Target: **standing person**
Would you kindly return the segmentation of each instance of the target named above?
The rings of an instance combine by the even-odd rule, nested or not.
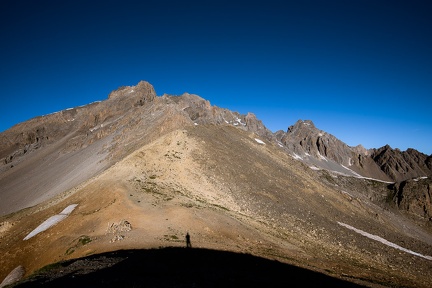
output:
[[[186,248],[192,248],[191,242],[190,240],[190,236],[188,232],[187,233],[185,239],[186,237]]]

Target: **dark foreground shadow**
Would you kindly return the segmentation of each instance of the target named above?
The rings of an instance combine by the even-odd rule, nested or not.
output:
[[[361,287],[361,286],[309,270],[246,254],[204,249],[164,248],[162,249],[140,250],[125,250],[90,256],[83,258],[61,262],[47,266],[14,287],[154,287]]]

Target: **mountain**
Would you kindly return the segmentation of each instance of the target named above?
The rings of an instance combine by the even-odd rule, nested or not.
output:
[[[312,121],[308,120],[304,121],[300,120],[288,128],[287,132],[279,131],[275,133],[277,138],[289,151],[295,157],[309,164],[325,169],[337,171],[348,175],[375,178],[380,180],[397,182],[420,177],[428,177],[432,176],[432,165],[431,167],[432,155],[428,156],[413,149],[409,149],[402,152],[398,149],[393,149],[388,145],[380,148],[367,150],[360,145],[355,147],[350,147],[332,135],[316,128]]]
[[[192,284],[178,275],[169,263],[183,263],[175,257],[187,257],[179,247],[185,246],[185,233],[190,233],[194,260],[219,259],[220,269],[216,269],[205,261],[199,264],[187,262],[196,280],[202,286],[208,286],[204,279],[219,281],[230,278],[231,283],[261,283],[267,276],[287,282],[286,277],[303,280],[305,286],[323,282],[323,286],[381,287],[385,286],[430,287],[432,262],[431,157],[411,149],[403,152],[386,147],[367,150],[361,147],[350,147],[335,137],[316,128],[312,122],[300,120],[287,130],[271,133],[253,113],[244,115],[214,106],[201,97],[191,94],[158,96],[150,84],[143,81],[134,86],[121,87],[110,94],[107,100],[69,109],[23,122],[0,134],[0,254],[0,280],[10,274],[27,276],[18,287],[55,283],[97,286],[103,274],[114,287],[121,281],[138,286],[173,281]],[[275,267],[281,265],[274,274],[245,271],[240,267]],[[134,272],[137,264],[154,268],[150,274]],[[228,272],[221,261],[239,262],[228,269],[238,269],[239,274]],[[249,260],[240,255],[253,255]],[[163,278],[154,279],[155,272]]]
[[[412,148],[402,152],[397,149],[393,149],[387,145],[386,146],[372,150],[371,157],[384,173],[385,172],[392,180],[401,181],[419,177],[431,176],[432,166],[432,155],[428,156]]]

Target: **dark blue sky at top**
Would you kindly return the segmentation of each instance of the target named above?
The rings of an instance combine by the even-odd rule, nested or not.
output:
[[[43,1],[0,0],[0,91],[1,95],[0,132],[33,117],[105,99],[111,91],[119,87],[136,85],[140,80],[146,80],[154,86],[158,95],[165,93],[179,95],[185,92],[197,94],[210,101],[214,105],[243,113],[252,112],[272,131],[285,130],[299,119],[311,119],[318,128],[330,133],[351,146],[361,144],[368,148],[377,148],[386,145],[403,150],[411,147],[432,155],[432,5],[431,1],[379,1],[375,0],[313,1],[103,1]]]

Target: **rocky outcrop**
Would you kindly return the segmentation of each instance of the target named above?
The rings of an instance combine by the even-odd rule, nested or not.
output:
[[[425,220],[432,221],[432,179],[424,178],[420,178],[418,179],[413,179],[400,182],[396,183],[392,186],[392,199],[395,205],[401,210],[405,211],[410,214],[414,216]]]
[[[316,128],[314,124],[311,120],[298,120],[294,125],[290,126],[285,134],[280,137],[280,141],[296,153],[300,154],[304,154],[306,153],[320,159],[324,157],[333,160],[338,163],[348,166],[352,165],[353,152],[347,145],[332,135]]]
[[[387,174],[392,180],[399,181],[425,176],[432,176],[432,171],[430,163],[431,156],[428,156],[413,149],[409,149],[405,151],[401,151],[398,149],[393,149],[388,145],[387,145],[378,149],[373,149],[371,156],[383,172]]]
[[[261,120],[257,119],[258,118],[254,114],[249,112],[244,118],[245,120],[246,125],[246,130],[254,133],[270,141],[276,140],[276,138],[272,132],[265,127]]]
[[[369,177],[388,181],[391,179],[383,172],[379,168],[369,156],[369,151],[360,145],[355,147],[351,147],[341,141],[332,135],[315,127],[314,123],[309,120],[298,120],[296,123],[288,128],[287,132],[279,131],[275,133],[276,137],[281,143],[287,147],[294,157],[312,166],[335,171],[348,175]]]
[[[139,105],[141,106],[148,102],[153,101],[156,97],[156,93],[153,86],[149,83],[145,81],[141,81],[135,86],[125,86],[121,87],[114,91],[109,94],[108,99],[112,100],[115,99],[120,99],[123,101],[132,99],[135,101],[134,105]]]
[[[245,115],[215,106],[211,106],[210,102],[194,94],[184,93],[183,95],[177,96],[164,95],[163,97],[177,104],[180,110],[184,111],[195,124],[202,125],[206,125],[210,124],[217,125],[231,125],[239,128],[243,130],[252,132],[269,140],[275,139],[273,133],[265,127],[261,120],[257,119],[253,113],[249,113]]]
[[[6,277],[0,284],[0,288],[8,286],[13,284],[17,282],[23,278],[25,274],[25,268],[20,265],[11,271]]]
[[[386,181],[401,181],[418,177],[427,176],[432,176],[431,163],[431,157],[412,149],[402,152],[397,149],[393,149],[388,145],[378,149],[373,149],[367,150],[362,146],[350,147],[332,135],[316,128],[312,121],[308,120],[300,120],[288,128],[287,132],[279,131],[275,133],[275,137],[291,151],[297,158],[314,165],[326,169],[330,169],[349,174],[350,171],[364,177],[369,177]],[[342,168],[338,170],[334,164],[342,165]],[[334,162],[330,168],[329,161]]]

